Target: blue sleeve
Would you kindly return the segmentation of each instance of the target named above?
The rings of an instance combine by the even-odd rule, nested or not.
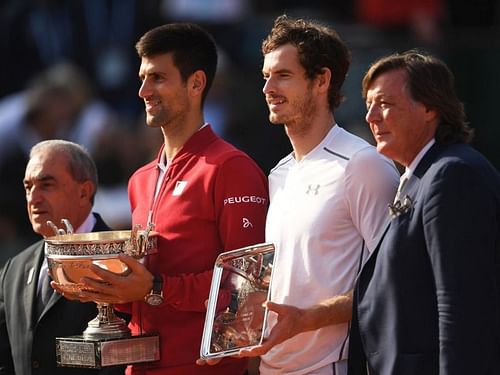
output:
[[[499,318],[497,274],[499,226],[498,221],[498,192],[494,192],[484,177],[479,175],[477,169],[458,162],[448,164],[437,171],[429,185],[428,192],[424,199],[423,221],[426,245],[434,277],[438,311],[439,333],[439,353],[440,375],[487,373],[480,367],[491,366],[498,356],[498,330]]]

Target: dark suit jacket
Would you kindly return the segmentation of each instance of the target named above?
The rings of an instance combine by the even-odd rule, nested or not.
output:
[[[34,374],[54,375],[59,374],[71,375],[84,374],[97,374],[97,370],[67,368],[56,368],[55,337],[63,337],[81,334],[87,326],[88,322],[97,316],[96,304],[92,303],[81,303],[77,301],[69,301],[57,293],[53,294],[40,318],[36,320],[36,300],[38,277],[44,254],[44,241],[42,240],[29,247],[6,263],[0,274],[0,375],[7,374],[25,375]],[[93,231],[110,230],[98,214],[94,214],[97,220]],[[123,374],[125,369],[121,368],[109,368],[100,372],[102,374]]]
[[[498,172],[477,152],[467,145],[435,145],[426,153],[400,195],[407,195],[414,202],[408,211],[392,219],[385,235],[361,272],[355,289],[349,360],[349,375],[366,374],[366,362],[372,375],[500,375],[500,178]]]

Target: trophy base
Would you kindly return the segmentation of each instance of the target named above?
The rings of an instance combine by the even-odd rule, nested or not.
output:
[[[79,335],[62,338],[63,337],[56,338],[56,353],[57,365],[60,367],[74,367],[99,369],[110,366],[123,365],[158,361],[160,358],[160,344],[158,335],[150,335],[132,336],[125,338],[91,338]]]

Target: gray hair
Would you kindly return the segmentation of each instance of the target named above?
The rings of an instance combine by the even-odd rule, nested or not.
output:
[[[68,157],[68,162],[67,167],[70,174],[75,181],[80,182],[91,181],[94,186],[94,191],[91,196],[91,202],[93,203],[98,184],[98,179],[97,168],[93,159],[88,151],[82,146],[76,143],[59,139],[51,139],[49,140],[42,141],[32,146],[30,153],[30,159],[37,154],[47,152],[56,152],[64,154]]]

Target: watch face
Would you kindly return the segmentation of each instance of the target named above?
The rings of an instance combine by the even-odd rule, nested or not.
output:
[[[157,306],[163,303],[163,297],[159,295],[153,294],[151,294],[147,296],[147,300],[146,301],[149,305],[156,306]]]

